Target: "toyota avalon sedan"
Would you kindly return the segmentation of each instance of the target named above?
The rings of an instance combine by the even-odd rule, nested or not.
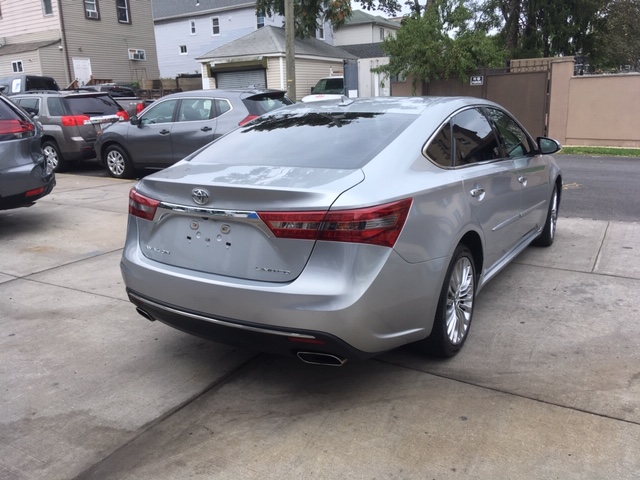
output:
[[[340,366],[349,359],[365,359],[414,341],[435,355],[455,356],[468,338],[476,296],[484,285],[531,243],[549,247],[554,241],[562,185],[561,172],[552,156],[561,146],[547,137],[534,140],[506,110],[494,103],[474,98],[413,97],[343,100],[294,105],[262,116],[210,144],[171,167],[142,179],[130,192],[128,231],[121,266],[128,296],[142,316],[215,341],[267,352],[292,354],[309,363]]]

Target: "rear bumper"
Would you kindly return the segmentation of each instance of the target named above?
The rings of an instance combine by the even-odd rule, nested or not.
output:
[[[415,264],[408,264],[393,250],[375,246],[318,242],[303,272],[289,283],[258,282],[210,274],[167,265],[147,258],[141,251],[134,228],[130,228],[121,263],[121,271],[132,302],[154,318],[178,329],[224,343],[239,345],[255,350],[287,354],[302,350],[328,353],[355,359],[366,358],[426,337],[431,330],[448,257]],[[312,336],[307,342],[298,338],[304,335]]]
[[[37,200],[49,194],[56,184],[54,174],[48,165],[43,161],[38,164],[31,163],[14,167],[0,172],[0,210],[4,210],[33,205],[32,204]]]
[[[127,289],[129,300],[136,306],[139,313],[151,321],[158,321],[184,332],[217,342],[248,349],[271,353],[296,355],[300,352],[310,352],[333,355],[342,359],[363,360],[381,352],[364,352],[353,347],[335,336],[322,332],[276,328],[268,328],[263,325],[226,318],[216,318],[162,303],[145,298],[137,293]]]

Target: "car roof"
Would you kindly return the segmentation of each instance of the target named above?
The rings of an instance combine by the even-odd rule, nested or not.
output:
[[[192,90],[175,93],[163,96],[161,99],[174,98],[195,97],[193,96],[204,97],[209,97],[214,98],[218,97],[229,98],[243,98],[247,96],[278,93],[286,94],[286,91],[271,89],[249,88],[242,89],[210,89]]]
[[[411,97],[387,97],[353,98],[343,97],[340,99],[314,102],[310,103],[299,103],[286,107],[287,111],[314,112],[323,112],[340,110],[347,112],[398,113],[419,114],[428,109],[440,109],[454,111],[464,107],[482,105],[499,107],[499,105],[484,99],[473,97],[443,97],[433,96]]]

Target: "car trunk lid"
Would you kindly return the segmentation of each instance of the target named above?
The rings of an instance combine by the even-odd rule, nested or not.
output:
[[[315,238],[278,238],[260,216],[260,212],[317,212],[316,217],[321,219],[341,193],[362,181],[365,176],[360,169],[349,170],[253,165],[199,165],[186,162],[142,180],[135,189],[149,198],[162,198],[152,221],[138,220],[140,248],[146,257],[162,263],[201,272],[257,281],[290,282],[302,272],[315,245]]]

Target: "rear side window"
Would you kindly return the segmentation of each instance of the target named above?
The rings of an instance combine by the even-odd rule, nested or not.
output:
[[[282,107],[293,103],[290,99],[282,94],[276,95],[278,96],[265,94],[263,95],[256,95],[243,99],[242,100],[247,109],[251,115],[261,115]]]
[[[63,105],[61,97],[48,97],[47,100],[47,105],[49,113],[49,116],[53,117],[56,116],[62,116],[66,114],[64,105]]]
[[[434,137],[428,147],[426,152],[428,157],[434,162],[443,167],[452,167],[452,147],[451,126],[449,122],[447,122]]]
[[[398,113],[325,112],[283,112],[270,115],[257,119],[243,127],[235,130],[215,142],[215,155],[202,154],[194,158],[194,162],[257,165],[284,166],[316,168],[356,169],[363,166],[386,147],[418,117],[414,115]]]
[[[63,98],[63,102],[71,115],[112,115],[117,113],[120,109],[119,105],[111,98],[107,95],[101,95],[99,96],[69,96]]]

